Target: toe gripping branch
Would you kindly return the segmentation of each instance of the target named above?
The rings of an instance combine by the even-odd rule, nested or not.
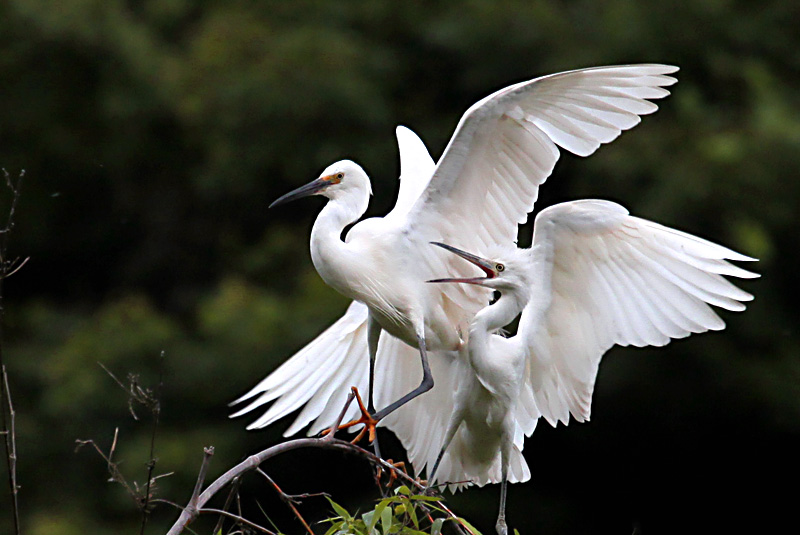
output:
[[[358,443],[368,432],[368,437],[369,443],[374,443],[376,436],[376,427],[379,421],[374,419],[364,404],[357,388],[354,385],[351,390],[357,402],[361,412],[360,418],[351,421],[337,426],[328,428],[322,431],[321,435],[324,436],[336,431],[346,429],[358,425],[364,426],[350,443],[354,444]]]

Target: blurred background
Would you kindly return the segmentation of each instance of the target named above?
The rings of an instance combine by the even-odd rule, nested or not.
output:
[[[614,348],[605,356],[597,383],[591,422],[553,429],[543,423],[525,446],[533,480],[509,489],[509,523],[524,533],[717,533],[728,527],[762,532],[788,519],[796,507],[800,421],[800,288],[796,283],[800,197],[800,3],[779,0],[691,2],[475,0],[470,2],[94,0],[8,0],[0,4],[0,165],[14,177],[26,170],[8,254],[31,260],[5,283],[3,352],[16,411],[22,529],[27,535],[140,533],[140,517],[132,498],[108,479],[105,463],[90,447],[75,451],[75,439],[93,439],[107,452],[119,427],[115,458],[131,484],[145,482],[153,420],[143,408],[130,415],[128,395],[97,363],[127,384],[128,373],[155,391],[163,375],[162,410],[155,442],[156,473],[175,472],[159,481],[158,497],[185,505],[192,491],[205,444],[216,446],[209,479],[245,457],[278,441],[289,420],[255,433],[243,430],[252,418],[229,420],[226,406],[341,315],[348,303],[317,277],[307,252],[310,226],[323,201],[312,198],[272,212],[266,205],[340,158],[354,158],[369,172],[375,193],[368,215],[382,215],[391,208],[397,192],[398,160],[393,127],[403,123],[419,133],[437,159],[465,108],[496,89],[531,77],[587,66],[642,62],[679,64],[678,83],[657,113],[588,159],[564,155],[540,193],[537,210],[565,200],[594,196],[621,202],[635,214],[708,238],[756,258],[762,278],[740,284],[757,297],[743,314],[722,313],[728,329],[677,341],[661,349]],[[366,465],[338,454],[302,451],[273,460],[264,467],[288,493],[330,491],[338,502],[363,512],[377,496]],[[243,490],[243,505],[259,517],[258,506],[286,534],[303,529],[266,484],[254,478]],[[453,496],[451,506],[485,532],[493,532],[499,489],[493,486]],[[163,533],[178,511],[161,504],[153,514],[146,533]],[[0,494],[0,532],[10,528],[10,506],[5,483]],[[306,500],[309,521],[326,517],[320,498]],[[381,436],[390,455],[402,459],[402,452],[386,430]],[[0,188],[0,213],[4,220],[11,194]]]

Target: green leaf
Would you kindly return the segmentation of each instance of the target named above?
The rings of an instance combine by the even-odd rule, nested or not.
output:
[[[410,496],[411,501],[412,500],[416,500],[430,502],[435,502],[442,501],[442,499],[443,498],[419,494]]]
[[[443,524],[445,520],[444,518],[439,518],[435,519],[431,527],[430,535],[440,535]],[[516,532],[515,535],[519,535]]]
[[[353,518],[348,511],[338,504],[331,499],[330,497],[326,496],[326,498],[329,502],[336,513],[340,515],[340,517],[349,522],[353,522]]]
[[[384,535],[388,535],[390,533],[393,522],[392,521],[392,511],[391,507],[387,507],[388,501],[382,510],[380,515],[381,519],[382,530]],[[382,502],[379,506],[383,504]]]
[[[376,509],[368,512],[363,513],[361,517],[363,522],[365,525],[366,532],[371,535],[372,531],[377,520],[380,516],[376,513]]]
[[[390,503],[390,500],[386,499],[382,499],[377,505],[373,511],[369,522],[367,522],[366,517],[364,517],[370,534],[375,527],[377,523],[382,517],[384,511],[386,510]]]
[[[407,486],[403,485],[403,486],[398,487],[395,491],[396,496],[398,494],[408,496],[412,495],[410,490]]]
[[[466,527],[475,535],[481,535],[481,532],[478,530],[467,521],[463,518],[459,517],[457,521],[464,525]]]
[[[407,507],[407,512],[412,521],[413,524],[415,528],[419,529],[419,524],[415,509],[415,507],[413,504],[409,503]]]
[[[343,520],[335,521],[335,519],[328,519],[325,521],[330,521],[332,522],[332,526],[326,531],[325,535],[332,535],[337,532],[341,530],[342,526],[344,525],[344,521]]]

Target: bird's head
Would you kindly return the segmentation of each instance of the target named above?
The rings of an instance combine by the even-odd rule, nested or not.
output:
[[[529,251],[524,249],[504,247],[490,255],[493,259],[483,258],[443,243],[431,242],[432,244],[443,248],[463,258],[479,268],[485,273],[485,277],[459,278],[444,278],[427,281],[438,283],[449,282],[474,284],[490,288],[502,292],[526,292],[530,285],[529,274],[531,269]]]
[[[282,204],[304,197],[312,195],[322,195],[332,200],[339,198],[351,196],[368,198],[372,194],[370,181],[363,169],[357,164],[349,160],[342,160],[327,167],[317,179],[282,196],[270,204],[270,208]]]

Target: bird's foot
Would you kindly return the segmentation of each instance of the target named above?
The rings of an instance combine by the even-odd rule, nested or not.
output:
[[[379,481],[382,473],[386,470],[389,478],[386,484],[386,488],[391,488],[398,479],[397,471],[402,471],[407,477],[408,475],[406,465],[403,461],[395,462],[391,459],[386,459],[385,462],[395,468],[393,469],[386,469],[381,466],[380,465],[377,469],[376,477]]]
[[[325,436],[335,431],[349,428],[361,424],[364,426],[350,443],[355,444],[358,442],[368,433],[369,443],[374,443],[376,436],[376,427],[379,421],[373,418],[365,406],[359,393],[357,388],[354,386],[351,388],[361,412],[361,417],[344,424],[339,425],[336,429],[328,428],[322,431],[321,435]]]

